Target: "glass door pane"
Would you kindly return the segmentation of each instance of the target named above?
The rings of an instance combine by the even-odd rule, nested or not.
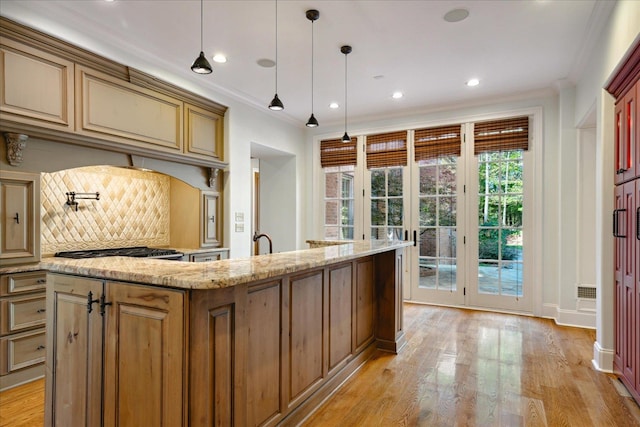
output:
[[[523,223],[522,219],[523,209],[523,159],[521,150],[479,154],[478,162],[478,272],[478,292],[482,294],[514,296],[519,298],[523,296],[522,270],[523,264]]]
[[[355,170],[354,166],[341,166],[335,167],[324,168],[324,190],[325,194],[324,201],[324,238],[330,240],[352,240],[354,236],[354,180]]]
[[[370,172],[370,192],[371,212],[370,216],[371,232],[371,239],[377,239],[381,240],[392,239],[402,240],[404,237],[404,192],[403,167],[394,167],[392,168],[372,169]]]
[[[423,302],[458,305],[464,303],[463,286],[463,275],[459,268],[459,257],[463,252],[463,247],[459,247],[459,238],[461,231],[459,224],[459,215],[462,215],[462,207],[458,195],[458,188],[462,188],[463,172],[459,168],[459,157],[448,156],[419,161],[413,164],[413,188],[412,199],[415,203],[412,229],[417,230],[416,247],[410,249],[412,266],[412,288],[410,292],[410,299]]]

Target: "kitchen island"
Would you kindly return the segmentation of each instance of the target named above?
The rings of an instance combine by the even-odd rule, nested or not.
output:
[[[405,344],[402,323],[402,280],[405,242],[367,241],[248,258],[196,263],[116,257],[76,260],[53,258],[43,260],[40,267],[47,270],[47,296],[46,425],[142,425],[241,426],[298,424],[378,349],[396,352]]]

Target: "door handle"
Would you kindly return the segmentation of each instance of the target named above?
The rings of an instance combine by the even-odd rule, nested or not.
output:
[[[408,241],[408,230],[405,230],[404,235],[404,240],[407,241]]]
[[[417,232],[415,229],[413,232],[413,245],[414,247],[417,246]]]
[[[626,209],[615,209],[613,212],[613,236],[619,238],[626,238],[626,235],[623,235],[619,233],[619,214],[622,212],[626,212]]]

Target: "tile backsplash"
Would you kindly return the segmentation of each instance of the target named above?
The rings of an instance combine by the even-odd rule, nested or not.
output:
[[[108,166],[92,166],[41,174],[41,204],[42,222],[41,249],[43,254],[52,254],[60,251],[140,246],[168,246],[170,234],[170,178],[162,174],[131,169]],[[78,210],[66,204],[66,193],[72,191],[79,193],[100,193],[100,200],[78,200]]]

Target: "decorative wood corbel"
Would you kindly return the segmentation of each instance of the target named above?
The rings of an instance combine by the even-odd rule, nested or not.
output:
[[[17,166],[22,163],[23,159],[23,151],[26,146],[26,142],[29,136],[24,134],[10,133],[4,133],[5,140],[7,145],[7,160],[11,166]]]
[[[209,171],[210,171],[209,176],[209,187],[212,188],[218,188],[218,177],[220,170],[221,169],[215,168],[210,168]]]

